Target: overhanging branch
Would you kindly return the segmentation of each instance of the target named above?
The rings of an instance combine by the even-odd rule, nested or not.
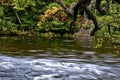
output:
[[[63,8],[65,13],[69,16],[72,16],[73,14],[71,9],[67,7],[66,6],[63,2],[62,0],[56,0],[57,4],[58,4]]]

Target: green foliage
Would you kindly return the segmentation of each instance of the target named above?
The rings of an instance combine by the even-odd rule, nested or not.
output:
[[[79,0],[63,0],[63,2],[67,5],[65,6],[70,7],[71,4],[77,2]]]
[[[43,33],[47,32],[51,32],[56,33],[62,35],[67,34],[65,33],[70,33],[70,29],[69,25],[71,20],[69,19],[67,15],[63,12],[61,7],[57,4],[55,3],[51,3],[53,4],[49,4],[47,8],[48,8],[44,13],[44,15],[41,15],[38,23],[38,29],[37,30]],[[76,27],[73,28],[76,29]],[[73,31],[75,31],[74,29]]]
[[[51,31],[55,33],[61,33],[59,34],[69,33],[70,31],[69,27],[71,20],[62,10],[62,8],[56,3],[54,3],[54,0],[0,0],[0,31],[11,31],[18,30],[27,31],[32,30],[37,31],[35,30],[42,32],[47,32]],[[109,34],[108,25],[110,25],[110,31],[112,35],[118,35],[119,37],[120,31],[120,5],[115,3],[111,1],[110,8],[110,9],[107,15],[102,15],[98,14],[94,8],[92,8],[93,12],[96,15],[99,25],[102,27],[100,31],[103,32],[104,36],[110,36]],[[63,1],[67,7],[70,7],[71,4],[78,1],[79,0],[63,0]],[[74,28],[74,32],[79,28],[81,24],[79,20],[77,20],[77,21],[74,25],[73,30]],[[104,6],[104,2],[103,0],[103,4]]]
[[[39,18],[39,15],[43,13],[45,9],[46,5],[47,6],[45,2],[40,0],[13,0],[12,2],[6,1],[5,3],[5,0],[2,0],[2,3],[0,3],[0,30],[3,31],[9,31],[18,30],[22,30],[22,31],[34,29],[36,27],[38,18]]]
[[[110,9],[108,13],[109,14],[102,16],[104,15],[100,16],[102,15],[96,15],[98,16],[97,19],[99,23],[102,28],[101,27],[101,32],[105,35],[103,36],[109,37],[110,35],[114,36],[112,35],[118,35],[119,37],[120,33],[120,5],[118,4],[112,4],[110,5]],[[110,33],[108,27],[110,26]]]

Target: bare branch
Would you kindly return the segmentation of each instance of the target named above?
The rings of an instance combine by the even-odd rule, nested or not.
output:
[[[73,13],[71,8],[66,7],[66,6],[63,2],[62,0],[56,0],[57,4],[59,4],[64,10],[67,15],[72,17]]]

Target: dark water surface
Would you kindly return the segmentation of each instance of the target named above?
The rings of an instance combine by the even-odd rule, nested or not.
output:
[[[105,44],[107,45],[103,48],[98,48],[100,49],[95,48],[96,44],[95,39],[86,37],[82,38],[78,40],[67,38],[45,38],[25,37],[0,37],[0,80],[120,80],[120,56],[116,54],[114,48],[113,50],[112,46]]]

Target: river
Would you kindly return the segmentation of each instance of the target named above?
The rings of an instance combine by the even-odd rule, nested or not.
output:
[[[96,42],[94,38],[85,37],[78,40],[70,38],[57,38],[31,37],[24,37],[26,36],[21,37],[17,37],[13,36],[15,37],[0,37],[0,80],[120,80],[120,57],[113,48],[113,45],[107,45],[101,48],[96,48],[97,43]]]

